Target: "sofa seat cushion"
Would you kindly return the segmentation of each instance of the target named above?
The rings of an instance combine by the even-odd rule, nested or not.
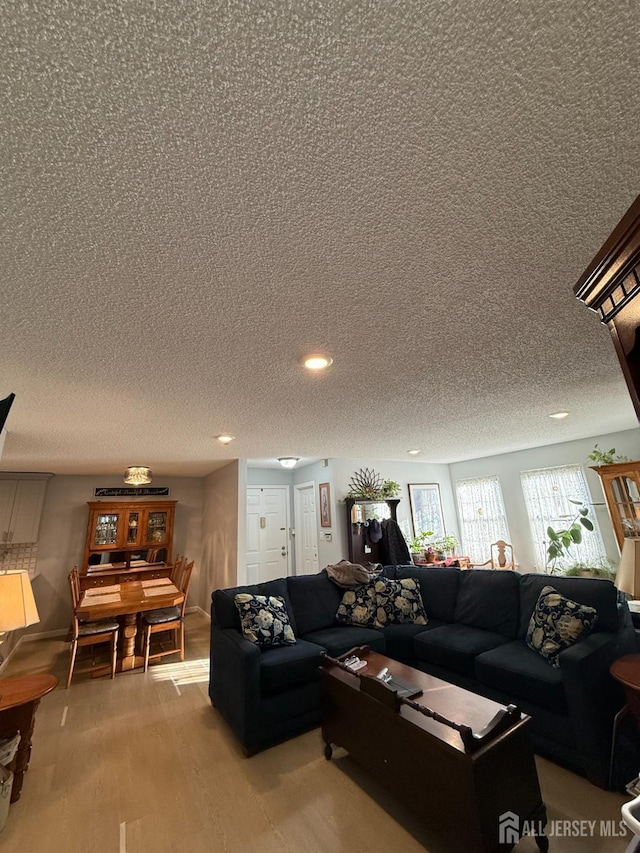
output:
[[[535,651],[527,647],[523,641],[517,640],[480,654],[475,661],[475,674],[480,682],[509,694],[517,705],[518,698],[560,713],[568,713],[561,669],[552,667]]]
[[[262,695],[271,695],[297,686],[306,684],[316,678],[324,649],[317,645],[298,639],[297,643],[293,645],[266,648],[261,651],[260,664],[260,686]]]
[[[354,647],[368,645],[375,651],[384,653],[386,647],[384,637],[381,631],[370,628],[355,626],[334,626],[334,627],[312,632],[304,636],[303,640],[323,646],[331,657],[338,657]]]
[[[480,654],[510,642],[501,634],[461,624],[455,624],[427,630],[417,636],[414,641],[416,657],[421,660],[447,667],[464,674],[473,675],[475,658]]]
[[[386,648],[386,654],[392,658],[400,661],[409,663],[415,659],[414,640],[420,634],[426,631],[443,626],[445,623],[431,619],[427,625],[411,624],[392,624],[384,627],[382,630],[385,640]]]

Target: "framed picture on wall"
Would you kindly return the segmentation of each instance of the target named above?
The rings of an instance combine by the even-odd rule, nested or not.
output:
[[[331,517],[330,494],[330,483],[320,483],[319,486],[320,521],[321,527],[331,527]]]
[[[414,536],[418,536],[422,532],[432,531],[436,537],[442,537],[445,533],[439,485],[435,483],[429,484],[408,484],[412,522],[414,531]]]

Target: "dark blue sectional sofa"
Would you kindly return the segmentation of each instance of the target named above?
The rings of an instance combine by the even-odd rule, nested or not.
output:
[[[619,685],[609,675],[610,664],[621,655],[635,651],[635,636],[627,604],[610,581],[500,571],[400,566],[384,568],[386,577],[418,579],[429,625],[390,625],[382,629],[338,625],[334,617],[343,593],[323,572],[315,575],[284,578],[257,585],[215,591],[212,596],[210,698],[249,755],[320,723],[319,663],[324,651],[335,657],[358,645],[367,645],[409,665],[504,704],[514,703],[533,718],[530,727],[536,752],[580,772],[601,786],[608,787],[613,720],[624,701]],[[524,643],[528,623],[542,587],[549,584],[574,601],[597,608],[598,620],[594,631],[586,638],[560,654],[560,668],[554,668]],[[243,637],[233,596],[239,592],[283,596],[298,643],[262,651]]]

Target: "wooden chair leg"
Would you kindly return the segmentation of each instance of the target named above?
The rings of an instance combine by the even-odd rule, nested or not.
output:
[[[184,626],[184,621],[181,621],[180,626],[180,659],[183,663],[185,659],[185,649]]]
[[[116,673],[117,655],[117,649],[118,633],[117,631],[112,635],[111,644],[112,661],[111,674],[111,678],[113,679]]]
[[[145,631],[144,657],[144,672],[146,673],[148,669],[150,648],[151,625],[147,625]]]
[[[66,688],[68,689],[71,683],[77,650],[78,645],[77,640],[73,640],[71,644],[70,655],[70,662],[67,681]]]

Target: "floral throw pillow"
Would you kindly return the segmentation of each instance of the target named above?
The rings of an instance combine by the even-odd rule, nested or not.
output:
[[[244,638],[263,648],[282,645],[296,644],[296,641],[283,598],[278,596],[266,596],[240,593],[235,596],[234,601],[239,613]]]
[[[592,630],[597,620],[597,612],[594,608],[580,604],[565,597],[551,586],[545,586],[541,591],[529,623],[526,639],[527,646],[539,653],[552,666],[559,667],[558,655],[564,650],[577,642]]]
[[[375,591],[375,579],[368,583],[346,590],[343,595],[336,614],[336,622],[347,625],[355,625],[363,627],[373,627],[375,623],[376,596]]]
[[[415,579],[392,580],[380,577],[375,583],[376,598],[375,627],[384,627],[390,624],[409,624],[426,625],[428,620],[422,599],[418,583]]]

